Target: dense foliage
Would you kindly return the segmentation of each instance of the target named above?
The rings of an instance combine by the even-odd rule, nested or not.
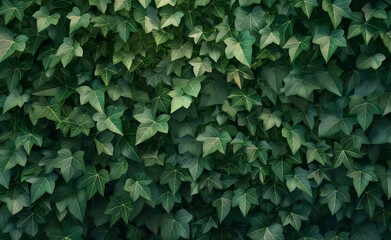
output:
[[[369,240],[390,239],[391,233],[391,60],[391,0],[88,0],[0,0],[0,239],[100,239],[237,239],[280,240],[284,239]]]

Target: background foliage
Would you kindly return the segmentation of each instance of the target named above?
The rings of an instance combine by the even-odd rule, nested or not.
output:
[[[391,1],[329,0],[119,0],[32,0],[2,0],[0,8],[0,111],[0,219],[1,239],[246,239],[280,240],[285,239],[364,239],[373,240],[390,238],[391,190],[390,150],[391,134],[391,61]]]

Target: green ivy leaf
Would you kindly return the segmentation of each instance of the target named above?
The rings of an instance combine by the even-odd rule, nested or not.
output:
[[[87,166],[85,171],[84,172],[83,177],[81,177],[78,183],[78,187],[81,188],[86,188],[89,199],[91,199],[94,194],[98,191],[103,197],[104,195],[105,184],[109,182],[109,175],[107,170],[106,169],[102,169],[98,171],[97,171],[95,167],[89,166]]]
[[[353,179],[353,184],[358,196],[360,197],[363,192],[368,185],[370,181],[378,181],[378,179],[374,172],[375,167],[368,165],[366,165],[362,167],[357,167],[356,169],[350,170],[347,174],[348,177]]]
[[[120,119],[124,112],[124,110],[120,108],[113,106],[109,106],[107,109],[106,114],[104,113],[96,113],[92,116],[93,120],[97,122],[96,125],[97,129],[101,132],[107,129],[111,131],[120,135],[123,135],[121,119]]]
[[[249,67],[251,67],[252,57],[252,46],[255,42],[255,37],[251,35],[249,31],[242,31],[237,38],[231,37],[228,38],[223,41],[226,45],[225,53],[227,58],[230,59],[234,57],[240,62],[245,65]]]
[[[41,8],[32,15],[37,21],[37,28],[38,32],[40,32],[44,30],[50,26],[51,25],[57,25],[61,15],[58,13],[56,13],[50,14],[50,10],[45,6],[42,6]]]
[[[229,143],[232,139],[228,132],[224,131],[220,133],[218,130],[211,126],[206,126],[205,131],[206,132],[200,133],[196,139],[198,141],[203,142],[203,157],[210,154],[216,152],[214,151],[218,151],[221,153],[225,153],[227,143]]]
[[[251,188],[246,191],[239,189],[234,190],[234,195],[232,199],[232,207],[240,206],[239,207],[239,208],[243,215],[245,217],[251,208],[252,205],[258,205],[259,203],[257,194],[255,188]]]
[[[332,25],[333,24],[335,30],[341,22],[343,17],[346,18],[351,18],[352,13],[350,8],[349,6],[351,2],[351,0],[323,0],[322,3],[322,9],[327,12],[328,12]]]
[[[188,211],[184,209],[181,209],[176,212],[174,216],[170,215],[163,219],[162,222],[161,235],[163,240],[176,239],[180,239],[178,238],[182,237],[186,239],[189,239],[190,235],[190,231],[189,224],[193,217]]]
[[[132,178],[127,179],[123,189],[128,192],[129,192],[130,196],[134,202],[135,201],[140,197],[140,196],[147,200],[151,200],[151,191],[149,186],[153,181],[150,177],[143,173],[139,173],[134,179]]]
[[[58,151],[58,155],[54,160],[53,167],[56,168],[61,168],[61,172],[63,177],[66,182],[69,182],[76,173],[77,170],[85,170],[84,157],[84,152],[82,151],[77,151],[73,153],[72,153],[70,149],[66,148],[65,148]]]

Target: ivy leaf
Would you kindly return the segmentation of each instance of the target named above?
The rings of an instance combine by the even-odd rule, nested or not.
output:
[[[220,133],[218,130],[213,127],[208,125],[205,129],[205,132],[199,134],[196,140],[200,142],[203,142],[203,157],[210,154],[216,152],[214,151],[218,151],[221,153],[225,153],[227,143],[229,143],[232,139],[228,132],[224,131]]]
[[[160,19],[157,17],[158,11],[154,8],[150,6],[149,5],[146,9],[142,8],[136,8],[134,12],[134,17],[137,23],[138,22],[142,26],[146,34],[147,33],[152,32],[152,30],[159,30],[160,26]]]
[[[175,193],[174,195],[171,191],[166,191],[166,192],[162,194],[159,198],[157,203],[160,204],[162,204],[163,208],[165,209],[167,213],[170,213],[176,202],[177,203],[181,203],[181,197],[179,193]]]
[[[61,186],[61,187],[56,188],[54,195],[56,198],[56,205],[57,209],[61,212],[66,211],[66,207],[72,215],[77,219],[82,222],[84,217],[87,205],[87,194],[82,190],[78,190],[70,188],[65,186]]]
[[[297,188],[312,197],[312,192],[310,183],[308,179],[308,175],[309,175],[308,171],[303,169],[300,167],[296,167],[293,175],[287,175],[286,184],[286,185],[291,193],[293,191]]]
[[[130,11],[131,5],[132,0],[115,0],[114,3],[114,11],[119,11],[123,9],[128,10],[126,11]]]
[[[316,31],[312,42],[319,45],[323,56],[326,62],[327,63],[338,47],[346,47],[346,40],[343,36],[345,32],[341,29],[339,29],[333,30],[330,34],[327,28],[318,28]]]
[[[21,148],[16,148],[14,143],[11,141],[6,141],[5,144],[0,147],[0,162],[1,170],[4,171],[11,169],[17,165],[25,166],[25,165],[27,161],[27,156],[25,151]]]
[[[251,67],[252,57],[252,46],[255,42],[255,37],[251,35],[249,31],[245,30],[247,31],[240,32],[239,36],[237,38],[231,37],[228,38],[223,41],[226,45],[225,53],[227,58],[230,59],[234,57],[240,62],[245,65],[249,67]]]
[[[109,175],[107,170],[106,169],[102,169],[98,171],[97,171],[95,167],[91,166],[87,166],[85,171],[84,172],[83,177],[80,178],[78,182],[78,188],[86,188],[89,199],[91,199],[94,194],[98,191],[103,197],[104,195],[105,184],[109,182]]]
[[[232,191],[227,191],[223,193],[221,197],[213,201],[212,205],[216,208],[217,212],[217,216],[221,224],[223,221],[228,215],[231,209],[232,199],[233,194]]]
[[[386,59],[383,53],[377,53],[372,55],[368,55],[368,52],[364,52],[363,49],[361,53],[356,60],[356,64],[357,68],[362,69],[367,69],[371,68],[376,70],[377,69],[381,66],[383,61]]]
[[[330,19],[334,27],[335,30],[341,22],[343,17],[346,18],[351,18],[352,13],[350,8],[349,6],[351,2],[351,0],[323,0],[322,3],[322,9],[327,12],[328,12]]]
[[[60,18],[60,14],[58,13],[56,13],[50,14],[50,10],[45,6],[40,7],[40,10],[36,11],[32,16],[37,20],[37,28],[38,32],[40,32],[44,30],[50,26],[51,25],[57,25],[58,22]]]
[[[282,225],[278,223],[273,223],[269,225],[267,221],[267,216],[263,214],[258,215],[251,218],[251,227],[248,232],[247,236],[252,239],[263,240],[283,240],[284,238]]]
[[[63,177],[66,182],[69,182],[76,173],[77,170],[85,170],[84,157],[84,152],[82,151],[77,151],[73,153],[72,153],[70,149],[66,148],[65,148],[58,151],[58,155],[54,160],[53,168],[61,168],[61,172]]]
[[[318,133],[320,137],[325,137],[333,135],[339,132],[343,132],[344,134],[348,135],[352,132],[353,126],[357,121],[355,119],[351,118],[344,118],[339,116],[331,115],[324,115],[320,117],[321,123],[319,124]]]
[[[190,235],[190,231],[189,224],[193,217],[188,211],[184,209],[181,209],[176,212],[174,216],[173,217],[170,213],[166,218],[162,219],[162,223],[161,234],[163,240],[175,239],[179,239],[181,237],[187,239],[189,239]]]
[[[92,116],[93,120],[97,122],[96,125],[97,129],[101,132],[107,129],[122,136],[123,135],[121,119],[120,119],[124,112],[124,110],[120,108],[114,106],[110,106],[105,110],[107,110],[105,115],[105,113],[96,113]]]
[[[170,5],[174,7],[177,1],[178,0],[155,0],[156,7],[158,8],[168,5]]]
[[[17,137],[15,141],[16,148],[23,146],[29,156],[31,151],[31,150],[34,145],[41,146],[42,146],[43,141],[42,136],[39,132],[35,131],[31,131],[25,126],[19,126],[17,132]]]
[[[0,27],[0,62],[4,61],[4,60],[10,56],[16,51],[24,51],[28,37],[25,35],[18,35],[15,39],[12,32],[8,29],[4,27]]]
[[[337,188],[331,184],[326,184],[322,190],[320,194],[321,198],[321,200],[320,200],[322,204],[326,204],[327,203],[332,215],[333,215],[338,212],[341,208],[343,203],[348,203],[350,202],[350,198],[349,189],[347,186],[341,186]]]
[[[193,50],[193,45],[191,42],[187,42],[183,44],[181,42],[173,40],[175,41],[172,42],[168,45],[171,49],[171,61],[172,61],[185,57],[189,59],[191,58]]]
[[[370,20],[366,20],[361,12],[353,12],[352,16],[352,20],[348,29],[348,33],[347,38],[349,39],[361,34],[363,38],[366,45],[368,45],[368,44],[372,38],[381,28],[380,24],[374,19]]]
[[[20,188],[18,189],[14,189],[14,191],[10,192],[9,191],[7,195],[4,195],[2,200],[5,204],[6,203],[8,211],[13,215],[17,214],[19,212],[24,208],[22,207],[27,207],[31,205],[29,196],[25,193],[20,190]]]
[[[95,74],[95,76],[100,76],[105,84],[107,86],[108,86],[113,75],[117,74],[117,70],[113,63],[109,63],[108,65],[100,64],[96,65]]]
[[[104,95],[106,88],[98,81],[100,80],[95,80],[92,84],[92,90],[90,87],[86,86],[82,86],[77,88],[76,91],[79,93],[80,97],[80,103],[83,105],[89,102],[94,109],[101,113],[104,113],[104,109],[105,95]]]
[[[74,41],[72,38],[66,37],[63,42],[58,49],[57,53],[55,54],[60,57],[61,57],[61,61],[64,67],[69,64],[72,59],[74,56],[81,57],[83,56],[83,50],[78,42]]]
[[[280,45],[280,34],[278,30],[274,30],[273,32],[269,26],[266,26],[259,31],[259,34],[261,34],[260,43],[260,47],[261,49],[266,47],[271,44],[274,43],[277,45]]]
[[[179,11],[175,12],[170,8],[164,8],[160,11],[159,15],[162,17],[160,23],[160,28],[162,29],[172,25],[173,26],[178,27],[180,23],[183,16],[184,16],[183,12]]]
[[[262,114],[259,117],[263,122],[264,127],[265,131],[266,131],[274,127],[274,126],[278,128],[281,126],[281,120],[282,112],[278,111],[271,112],[270,109],[264,109]]]
[[[125,18],[118,18],[119,20],[118,25],[117,23],[116,29],[118,32],[122,40],[126,43],[128,40],[131,32],[137,32],[137,28],[136,23],[133,19],[129,18],[123,19]],[[127,66],[128,70],[130,67]]]
[[[349,97],[351,98],[349,105],[349,113],[351,114],[355,114],[358,122],[363,129],[364,131],[368,128],[371,123],[373,119],[373,115],[375,114],[379,114],[381,113],[378,101],[378,97],[376,96],[367,96],[366,100],[362,97],[358,95],[354,95]]]
[[[310,142],[306,143],[307,149],[306,157],[307,159],[307,163],[310,163],[314,161],[315,160],[322,164],[323,165],[325,165],[327,160],[327,156],[326,151],[332,147],[328,145],[327,145],[325,141],[323,139],[321,142],[316,145],[314,143]]]
[[[107,5],[111,3],[111,0],[89,0],[89,4],[93,6],[95,6],[104,14],[105,14],[107,7]]]
[[[281,210],[280,209],[279,214],[281,217],[283,226],[290,225],[297,231],[299,231],[300,227],[301,227],[302,221],[308,220],[308,214],[303,206],[304,205],[294,205],[291,211],[287,210]],[[313,238],[316,239],[318,238]]]
[[[5,25],[6,25],[16,17],[21,22],[24,16],[24,11],[27,7],[28,5],[26,2],[22,1],[9,0],[5,0],[1,2],[4,4],[0,7],[0,15],[4,15]]]
[[[370,181],[376,181],[377,183],[378,179],[374,172],[375,168],[375,167],[368,165],[366,165],[362,167],[357,167],[357,168],[353,170],[349,170],[347,174],[348,177],[353,179],[353,184],[359,198],[365,189],[368,185]]]
[[[3,114],[13,108],[17,106],[21,108],[24,104],[25,103],[29,100],[30,96],[27,94],[22,94],[22,92],[21,88],[14,88],[7,97],[4,102],[3,109]]]
[[[9,185],[11,177],[11,171],[9,170],[5,171],[0,171],[0,185],[6,188],[7,189],[9,189]]]
[[[170,118],[170,116],[166,114],[162,114],[157,118],[156,119],[151,109],[149,108],[148,108],[142,113],[134,115],[134,118],[141,123],[138,127],[137,129],[136,138],[136,145],[137,145],[152,137],[153,136],[158,132],[167,133],[168,131],[168,123],[167,123]]]
[[[104,213],[111,216],[110,221],[110,226],[114,225],[121,217],[126,224],[127,224],[130,218],[130,215],[133,210],[133,204],[131,200],[124,200],[123,198],[116,196],[111,196],[108,204],[105,209]]]
[[[261,7],[257,6],[253,7],[255,8],[245,7],[246,8],[241,7],[237,7],[234,11],[234,15],[236,16],[235,21],[235,27],[237,31],[242,32],[242,31],[257,32],[264,26],[266,22],[265,19],[265,13],[264,11]]]
[[[294,154],[299,150],[301,145],[305,143],[305,138],[304,140],[305,132],[305,128],[301,125],[297,125],[292,128],[288,123],[283,123],[282,136],[287,139],[288,144],[293,154]]]
[[[234,195],[232,199],[232,207],[240,206],[239,207],[239,208],[243,215],[245,217],[251,208],[252,205],[259,205],[257,193],[255,188],[251,188],[246,191],[239,189],[234,190]]]
[[[308,18],[310,18],[312,12],[314,8],[318,6],[318,2],[315,0],[295,0],[294,3],[294,7],[300,7],[304,13],[307,17]]]
[[[188,172],[185,172],[179,168],[177,168],[171,164],[167,164],[165,168],[160,177],[160,183],[164,184],[168,184],[169,188],[174,195],[179,189],[182,182],[186,179],[186,175],[184,175]]]
[[[114,134],[110,132],[105,131],[100,134],[99,139],[95,138],[95,142],[98,153],[99,156],[102,152],[108,155],[112,156],[114,151],[114,147],[113,146],[112,141],[114,137]]]
[[[341,145],[337,142],[335,142],[334,145],[334,156],[336,160],[335,161],[334,167],[338,167],[343,163],[347,168],[351,170],[353,167],[352,158],[358,158],[362,157],[362,156],[359,150],[353,146],[349,145]]]
[[[250,89],[247,93],[242,90],[235,88],[228,97],[232,99],[232,106],[235,107],[239,107],[243,106],[245,107],[247,111],[251,111],[253,105],[260,106],[262,106],[262,102],[261,98],[257,92],[253,89]]]
[[[200,77],[201,76],[206,72],[212,72],[212,69],[211,62],[208,57],[206,57],[202,59],[199,57],[198,57],[191,59],[189,62],[189,64],[193,66],[193,71],[196,77]]]
[[[70,20],[70,33],[71,33],[81,28],[81,27],[86,28],[88,27],[90,21],[91,15],[88,13],[81,14],[80,8],[74,7],[70,13],[68,13],[66,17]]]
[[[283,47],[285,49],[289,49],[289,54],[291,62],[292,62],[298,57],[301,52],[309,49],[310,47],[310,41],[312,37],[310,36],[305,36],[303,37],[297,34],[289,38],[289,39],[285,44]]]
[[[152,178],[151,178],[144,173],[139,173],[134,179],[130,178],[126,180],[126,182],[124,186],[124,190],[128,192],[129,192],[131,198],[132,198],[133,202],[135,202],[140,196],[147,200],[151,200],[151,191],[149,185],[153,182]]]
[[[53,194],[53,193],[55,186],[55,181],[56,181],[58,177],[55,173],[51,173],[48,175],[42,176],[38,176],[36,177],[32,176],[26,179],[26,181],[32,184],[31,187],[30,192],[31,198],[31,202],[35,202],[37,200],[45,193]]]
[[[391,197],[391,170],[389,169],[386,170],[386,168],[382,166],[378,165],[376,166],[375,167],[375,171],[376,175],[380,181],[381,186],[383,190],[386,195],[387,199],[390,199]]]

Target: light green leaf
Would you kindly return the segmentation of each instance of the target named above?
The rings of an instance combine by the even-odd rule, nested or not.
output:
[[[40,7],[40,10],[36,11],[32,16],[37,20],[37,28],[38,32],[40,32],[44,30],[50,26],[51,25],[57,25],[58,22],[60,18],[60,14],[58,13],[56,13],[50,14],[50,10],[45,6]]]
[[[312,42],[319,45],[323,56],[326,62],[327,63],[338,47],[346,47],[346,40],[343,36],[344,34],[344,30],[340,29],[333,30],[330,34],[327,28],[317,28]]]
[[[96,125],[97,129],[101,132],[107,129],[122,136],[123,135],[121,119],[120,119],[124,112],[124,110],[120,108],[111,105],[105,110],[107,110],[105,115],[105,113],[96,113],[92,116],[93,120],[97,122]]]
[[[95,80],[92,84],[92,90],[91,88],[87,86],[82,86],[75,89],[79,93],[80,97],[80,101],[81,105],[85,105],[88,101],[94,109],[101,113],[104,113],[104,109],[105,95],[106,88],[101,84],[99,80]]]
[[[133,116],[135,119],[141,123],[138,127],[137,129],[136,138],[136,145],[137,145],[152,137],[153,136],[158,132],[167,133],[168,131],[168,121],[171,117],[169,115],[165,114],[160,115],[157,119],[155,117],[150,108],[146,108],[144,112]]]
[[[212,69],[211,62],[208,57],[206,57],[202,59],[199,57],[198,57],[191,59],[189,62],[189,64],[193,66],[193,71],[196,77],[200,77],[202,75],[206,72],[212,72]]]
[[[255,37],[251,35],[249,31],[242,31],[237,38],[231,37],[228,38],[223,41],[226,45],[225,53],[227,58],[230,59],[234,57],[240,62],[245,65],[249,67],[251,67],[252,57],[252,46],[255,42]]]
[[[134,17],[136,21],[137,22],[141,24],[146,34],[154,30],[159,30],[160,26],[160,20],[157,16],[158,12],[154,7],[148,6],[147,9],[141,8],[136,8],[134,12]]]
[[[312,192],[310,183],[308,179],[308,175],[309,175],[308,171],[303,169],[300,167],[296,167],[293,175],[287,175],[286,178],[286,185],[291,193],[293,191],[297,188],[312,197]]]
[[[82,27],[85,28],[87,28],[89,24],[91,16],[89,13],[87,13],[81,14],[81,12],[79,8],[75,7],[73,7],[72,12],[68,13],[66,16],[70,21],[70,33],[71,33],[77,30]]]
[[[310,41],[312,37],[311,36],[307,36],[301,37],[301,36],[297,34],[291,37],[290,37],[283,47],[285,49],[289,49],[289,54],[291,62],[292,62],[298,57],[301,52],[309,49],[310,47]]]

